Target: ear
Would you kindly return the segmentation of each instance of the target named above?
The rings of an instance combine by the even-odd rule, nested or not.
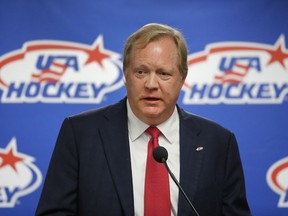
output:
[[[128,72],[126,68],[126,70],[123,69],[123,76],[124,74],[123,79],[124,84],[126,87],[126,81],[128,76]]]
[[[125,78],[126,80],[128,75],[128,70],[127,69],[123,69],[123,74]]]
[[[184,73],[186,74],[182,75],[182,80],[181,80],[183,83],[183,85],[185,81],[188,73]]]

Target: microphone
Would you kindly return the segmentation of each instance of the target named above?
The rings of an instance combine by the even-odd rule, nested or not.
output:
[[[194,215],[199,216],[199,215],[195,208],[184,191],[180,185],[180,184],[177,180],[175,176],[171,171],[167,164],[168,154],[167,150],[163,147],[161,146],[159,146],[155,148],[153,152],[153,156],[156,161],[160,163],[164,163],[165,166],[169,174],[175,183],[178,187],[181,192],[190,206],[192,210]]]

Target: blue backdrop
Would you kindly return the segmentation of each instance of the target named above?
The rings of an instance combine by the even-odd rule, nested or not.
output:
[[[0,150],[0,215],[33,215],[38,201],[55,141],[63,118],[88,109],[92,109],[116,102],[126,95],[122,79],[122,50],[126,39],[130,34],[143,25],[150,22],[158,22],[168,24],[178,28],[185,34],[189,48],[189,73],[179,100],[179,105],[189,111],[216,121],[233,131],[237,137],[245,173],[248,200],[254,216],[288,215],[288,135],[287,131],[288,113],[288,52],[286,44],[288,40],[288,2],[284,0],[218,0],[161,0],[155,1],[107,0],[103,1],[83,0],[0,0],[0,7]]]

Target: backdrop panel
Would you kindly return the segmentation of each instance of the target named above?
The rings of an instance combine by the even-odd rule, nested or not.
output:
[[[182,0],[134,1],[126,0],[84,1],[68,0],[0,0],[0,7],[0,128],[0,215],[33,215],[38,201],[51,155],[62,120],[67,116],[89,109],[97,108],[116,102],[125,96],[122,71],[122,51],[126,38],[134,31],[146,23],[157,22],[168,24],[179,28],[185,35],[189,49],[189,74],[182,90],[178,103],[187,110],[214,120],[233,131],[237,136],[245,173],[248,198],[253,214],[257,216],[281,216],[288,215],[288,135],[287,131],[288,113],[288,52],[286,44],[288,33],[288,2],[284,0],[254,0],[250,1],[224,0]]]

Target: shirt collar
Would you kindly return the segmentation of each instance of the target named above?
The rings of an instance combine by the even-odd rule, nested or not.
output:
[[[157,126],[158,128],[162,133],[169,143],[171,143],[171,144],[176,142],[175,137],[178,137],[174,135],[176,134],[174,133],[179,133],[179,116],[177,110],[176,106],[172,114],[166,121],[162,123]]]
[[[175,142],[174,137],[175,137],[174,133],[179,131],[179,117],[176,106],[171,116],[164,122],[158,125],[157,126],[157,127],[162,133],[169,143],[171,143]],[[129,135],[131,139],[131,141],[134,141],[142,135],[146,130],[149,126],[149,125],[143,122],[135,116],[131,109],[131,108],[129,103],[127,99],[127,107],[128,123]]]

